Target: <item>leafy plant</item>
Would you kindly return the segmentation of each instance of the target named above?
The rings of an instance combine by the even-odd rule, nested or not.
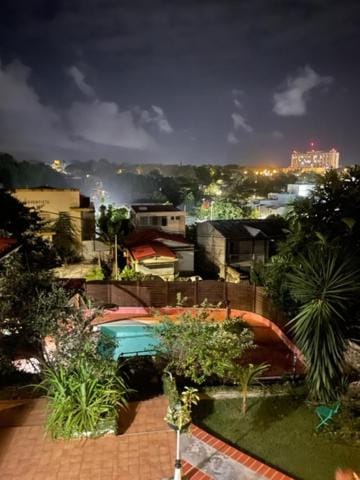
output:
[[[246,415],[247,405],[247,400],[249,387],[253,384],[256,383],[263,374],[270,366],[267,364],[263,363],[258,365],[250,364],[246,366],[242,367],[236,372],[235,376],[235,380],[239,385],[241,389],[242,397],[242,413]]]
[[[185,387],[184,391],[181,393],[180,398],[178,402],[174,404],[169,404],[169,405],[165,419],[166,422],[181,432],[187,428],[191,422],[191,416],[192,406],[197,404],[200,398],[198,394],[198,389],[190,387]]]
[[[123,269],[119,276],[120,281],[121,280],[128,281],[133,281],[142,280],[144,277],[143,273],[137,272],[132,268],[130,266],[126,265]]]
[[[165,371],[163,377],[163,389],[164,393],[168,400],[170,406],[173,406],[179,402],[180,400],[179,392],[178,392],[175,378],[174,377],[171,373],[172,372]]]
[[[328,403],[337,397],[344,373],[344,355],[347,347],[352,314],[351,309],[356,301],[360,291],[359,277],[359,270],[354,259],[338,250],[326,246],[309,250],[307,256],[300,256],[297,268],[293,273],[288,275],[289,286],[291,294],[301,305],[298,313],[290,322],[295,335],[295,339],[306,359],[308,365],[307,380],[311,397],[316,400]]]
[[[86,281],[99,280],[104,280],[104,274],[101,267],[97,265],[95,265],[92,269],[86,276]]]
[[[124,235],[128,234],[129,227],[128,224],[129,212],[127,208],[116,208],[111,205],[106,206],[102,204],[99,209],[100,210],[100,214],[97,220],[97,232],[99,239],[108,244],[113,245],[116,235],[119,243],[123,239]]]
[[[167,363],[167,370],[176,375],[183,376],[195,383],[200,384],[210,377],[215,376],[222,380],[230,378],[237,361],[247,349],[253,345],[253,334],[245,327],[236,332],[232,332],[229,323],[222,324],[211,320],[207,310],[201,309],[197,313],[186,312],[181,315],[176,323],[165,316],[153,330],[160,340],[158,350],[159,355],[163,357]]]
[[[183,297],[181,292],[177,292],[176,295],[176,306],[178,307],[182,307],[187,303],[188,299],[188,297],[186,296]]]
[[[49,401],[49,412],[46,425],[47,431],[55,438],[68,438],[85,435],[90,436],[98,436],[111,429],[116,429],[116,424],[119,408],[127,406],[126,396],[128,391],[125,381],[118,372],[116,362],[89,356],[83,354],[68,364],[59,364],[46,368],[43,372],[44,378],[40,387],[45,390]]]

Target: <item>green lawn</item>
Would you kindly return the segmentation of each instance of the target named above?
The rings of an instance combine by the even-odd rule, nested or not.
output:
[[[265,462],[274,466],[294,477],[303,480],[333,480],[336,467],[347,467],[360,471],[360,443],[348,442],[341,439],[339,434],[332,434],[329,430],[335,430],[340,423],[345,424],[346,420],[344,411],[338,415],[331,429],[327,428],[320,434],[315,433],[315,428],[318,423],[314,408],[306,406],[303,398],[285,397],[270,397],[249,399],[249,409],[245,417],[241,413],[241,399],[213,400],[203,400],[194,412],[194,421],[203,428]]]

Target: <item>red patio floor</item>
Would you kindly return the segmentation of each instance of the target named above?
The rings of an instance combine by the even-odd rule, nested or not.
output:
[[[30,400],[20,406],[17,402],[0,402],[0,480],[161,480],[171,478],[173,473],[175,442],[175,433],[168,428],[163,419],[167,408],[166,398],[162,396],[145,401],[132,403],[120,423],[121,435],[116,436],[112,435],[96,439],[73,440],[67,441],[50,439],[45,433],[43,426],[47,402],[43,399]],[[244,471],[251,471],[251,479],[292,480],[286,476],[248,456],[194,426],[193,431],[194,438],[206,443],[209,448],[214,448],[229,462],[237,462],[244,466]],[[190,480],[209,480],[220,478],[205,473],[201,468],[184,461],[184,471]]]

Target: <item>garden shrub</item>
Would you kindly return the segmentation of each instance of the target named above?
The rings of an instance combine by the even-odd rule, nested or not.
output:
[[[205,309],[200,309],[197,314],[186,312],[181,315],[178,322],[173,322],[165,316],[153,330],[160,340],[158,350],[159,355],[168,363],[166,369],[173,374],[196,384],[202,384],[210,377],[214,376],[223,381],[233,378],[234,371],[237,367],[237,363],[245,351],[253,346],[253,334],[249,329],[244,327],[239,319],[226,321],[222,324],[211,320],[209,311]]]
[[[47,419],[46,428],[53,438],[70,438],[84,435],[89,436],[98,436],[110,430],[116,430],[117,420],[119,409],[127,405],[126,397],[128,389],[115,361],[106,359],[96,355],[87,355],[89,348],[85,348],[83,353],[68,363],[59,363],[45,368],[43,372],[43,380],[40,387],[45,390],[49,401],[49,413]]]

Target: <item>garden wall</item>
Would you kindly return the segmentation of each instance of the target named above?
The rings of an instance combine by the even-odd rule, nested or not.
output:
[[[198,305],[206,300],[211,304],[215,305],[221,302],[222,306],[228,306],[232,309],[238,309],[253,312],[269,319],[285,331],[287,320],[286,316],[274,306],[266,294],[263,288],[243,283],[234,283],[211,280],[205,280],[193,282],[168,282],[154,280],[150,281],[129,282],[117,281],[105,282],[97,281],[87,282],[85,286],[86,295],[98,303],[107,304],[112,304],[123,307],[130,306],[154,307],[175,306],[177,302],[178,293],[184,301],[182,306],[191,306]]]

